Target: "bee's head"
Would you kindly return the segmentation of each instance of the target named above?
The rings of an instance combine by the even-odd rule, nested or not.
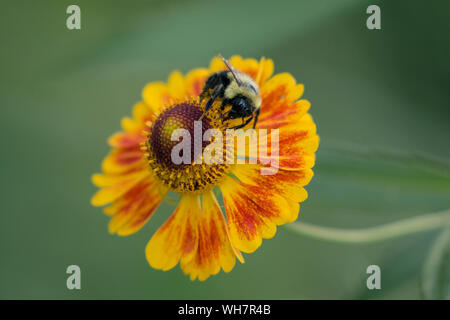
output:
[[[259,108],[261,103],[260,91],[258,86],[256,82],[248,75],[233,67],[228,60],[223,57],[222,55],[218,54],[218,55],[222,60],[229,70],[233,77],[235,81],[236,85],[229,86],[230,90],[230,95],[234,96],[235,95],[240,94],[245,96],[253,103],[254,107]]]

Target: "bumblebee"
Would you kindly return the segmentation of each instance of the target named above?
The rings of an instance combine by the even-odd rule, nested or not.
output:
[[[200,119],[208,112],[216,99],[222,99],[221,110],[222,114],[218,117],[223,121],[241,118],[243,123],[230,128],[233,129],[239,129],[244,127],[253,120],[253,128],[255,128],[260,113],[261,99],[259,88],[253,79],[248,75],[234,68],[224,57],[219,54],[219,56],[227,67],[229,69],[212,74],[207,80],[204,87],[200,95],[200,101],[207,99],[204,112]],[[232,107],[224,113],[227,106]]]

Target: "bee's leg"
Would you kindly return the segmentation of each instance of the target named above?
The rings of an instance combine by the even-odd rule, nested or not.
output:
[[[214,89],[217,86],[220,79],[220,77],[218,73],[215,73],[211,75],[206,81],[202,91],[200,95],[200,100],[202,100],[207,96],[209,91]]]
[[[231,129],[240,129],[244,127],[249,123],[250,123],[253,118],[254,118],[253,115],[251,116],[244,122],[244,118],[241,119],[243,119],[243,123],[234,127],[229,128]]]
[[[202,120],[202,119],[212,106],[216,98],[220,96],[222,93],[223,89],[223,85],[221,84],[220,84],[213,93],[211,97],[208,101],[205,106],[205,110],[199,120],[199,121]]]
[[[229,100],[227,99],[223,99],[221,106],[221,111],[225,111],[224,110],[227,104],[229,104]]]
[[[256,124],[258,120],[260,113],[260,108],[258,108],[255,113],[256,113],[255,117],[254,118],[253,129],[255,129]]]
[[[222,124],[223,124],[223,122],[229,119],[230,119],[230,114],[231,114],[233,110],[232,109],[228,111],[220,114],[220,116],[216,118],[216,121],[221,120]]]

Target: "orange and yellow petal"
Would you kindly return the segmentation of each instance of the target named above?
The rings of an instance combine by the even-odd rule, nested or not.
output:
[[[131,189],[122,197],[118,199],[110,206],[104,209],[104,212],[113,217],[110,221],[108,226],[109,232],[113,234],[117,232],[125,223],[131,219],[131,218],[144,202],[147,191],[148,185],[147,183],[143,181],[135,186]]]
[[[152,237],[146,248],[146,256],[149,263],[154,269],[169,270],[179,263],[183,271],[193,280],[198,279],[202,281],[206,279],[211,275],[217,274],[221,269],[227,272],[231,271],[235,264],[236,256],[243,263],[242,253],[232,247],[228,236],[224,217],[216,200],[212,194],[208,193],[202,196],[202,207],[200,207],[200,197],[196,195],[184,195],[175,211],[162,227]]]
[[[142,92],[142,96],[143,100],[153,113],[158,114],[162,111],[164,106],[169,105],[174,98],[171,96],[169,87],[166,83],[162,82],[153,82],[148,84],[144,88]]]
[[[262,96],[261,113],[258,122],[258,127],[263,128],[279,128],[286,125],[298,123],[299,119],[310,109],[310,104],[306,99],[298,100],[302,95],[305,87],[301,84],[297,84],[294,78],[288,73],[276,74],[261,86],[261,98]]]
[[[232,66],[249,75],[255,80],[260,87],[264,84],[266,80],[272,76],[274,69],[274,65],[272,60],[263,58],[258,62],[257,60],[249,58],[250,59],[244,59],[240,56],[232,56],[229,60]],[[218,57],[216,57],[211,60],[209,68],[210,73],[221,71],[226,69],[226,67],[222,60]]]
[[[248,253],[255,251],[262,244],[262,238],[271,238],[276,234],[276,225],[281,225],[292,220],[298,213],[298,206],[290,202],[280,195],[276,194],[274,191],[251,185],[236,180],[228,176],[220,186],[223,195],[227,218],[229,235],[232,245],[239,250]]]
[[[258,186],[272,191],[283,196],[285,198],[295,202],[304,202],[307,198],[307,193],[304,188],[310,181],[313,176],[313,171],[310,169],[292,171],[276,168],[272,168],[255,164],[256,165],[247,164],[245,165],[237,165],[233,170],[233,174],[241,181],[247,184]],[[266,174],[262,175],[260,170],[266,170]]]
[[[135,132],[131,133],[125,132],[119,132],[117,133],[112,135],[108,140],[108,144],[112,147],[125,149],[134,148],[137,150],[141,142],[145,140],[145,138],[142,133],[143,132]]]
[[[168,83],[169,93],[170,97],[175,100],[180,100],[186,97],[187,93],[186,89],[185,80],[184,76],[178,71],[173,71],[170,75],[168,79]]]
[[[181,263],[181,268],[185,273],[190,275],[191,281],[197,278],[201,281],[205,280],[211,275],[217,274],[221,269],[225,272],[231,271],[235,264],[236,256],[243,263],[243,258],[240,252],[231,246],[227,231],[225,219],[215,197],[211,191],[202,196],[202,212],[198,212],[198,239],[196,251],[194,257],[191,261]]]
[[[192,260],[196,251],[198,240],[198,219],[200,210],[200,200],[198,195],[183,195],[178,206],[174,212],[169,218],[158,230],[153,236],[147,245],[146,250],[146,257],[149,264],[156,269],[160,269],[165,271],[170,269],[177,265],[180,260],[184,265]]]
[[[141,133],[146,127],[146,123],[149,121],[153,121],[156,117],[157,113],[153,110],[144,102],[140,102],[135,104],[132,111],[132,118],[124,117],[121,122],[122,127],[125,132],[134,133]]]
[[[296,125],[284,126],[279,129],[279,155],[282,156],[309,155],[313,155],[317,151],[319,143],[319,137],[316,131],[316,126],[310,114],[306,113]]]
[[[102,206],[113,202],[119,198],[123,196],[135,186],[146,178],[148,178],[150,174],[148,171],[141,170],[127,175],[122,176],[104,175],[94,175],[92,179],[95,184],[103,187],[91,198],[91,204],[95,206]]]
[[[299,127],[293,125],[284,127],[274,131],[267,129],[256,129],[255,139],[251,140],[246,140],[246,148],[235,148],[237,157],[242,158],[257,157],[258,161],[269,164],[274,167],[286,170],[298,170],[309,169],[313,167],[315,162],[315,152],[318,148],[319,138],[316,132],[316,128],[311,116],[309,114],[305,114],[299,123]],[[255,150],[257,154],[250,154],[251,149]],[[250,142],[252,145],[250,149]]]
[[[210,74],[210,72],[206,69],[202,68],[198,68],[191,71],[186,74],[185,79],[186,90],[186,94],[188,97],[192,97],[199,96],[203,89],[206,80]]]
[[[133,188],[111,206],[105,209],[105,213],[113,216],[108,227],[110,233],[116,233],[121,236],[124,236],[132,234],[140,230],[151,217],[167,194],[167,190],[161,187],[158,181],[153,177],[149,177]]]
[[[107,174],[124,174],[128,173],[132,171],[140,171],[144,169],[146,165],[143,156],[143,152],[137,148],[129,149],[118,149],[116,148],[111,151],[108,156],[106,156],[102,163],[102,171]]]

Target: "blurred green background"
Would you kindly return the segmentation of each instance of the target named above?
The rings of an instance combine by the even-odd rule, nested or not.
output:
[[[89,201],[96,189],[90,182],[91,173],[99,172],[101,161],[108,151],[107,137],[119,129],[120,118],[131,113],[131,106],[140,99],[141,90],[147,82],[165,79],[174,68],[185,72],[196,67],[205,67],[218,51],[225,56],[268,57],[274,59],[276,72],[291,72],[305,87],[305,97],[312,102],[311,112],[317,124],[321,142],[318,152],[314,179],[308,187],[309,197],[302,207],[300,219],[317,225],[344,228],[369,227],[450,208],[449,157],[450,120],[449,2],[328,0],[264,1],[136,1],[14,1],[1,1],[0,24],[1,183],[0,248],[0,298],[63,299],[184,299],[420,299],[425,297],[421,288],[424,266],[440,230],[431,231],[371,244],[343,244],[306,238],[280,227],[274,239],[264,241],[262,247],[228,274],[221,273],[203,282],[191,282],[178,267],[166,272],[151,269],[144,258],[145,243],[175,208],[166,202],[139,233],[124,238],[107,233],[108,217],[98,208],[91,207]],[[82,274],[82,289],[70,291],[66,288],[66,267],[72,264],[80,265]],[[66,29],[66,9],[71,3],[81,6],[82,30]],[[382,290],[366,289],[366,267],[372,264],[381,266]],[[381,6],[382,30],[368,30],[366,9],[371,3]],[[441,159],[442,166],[424,163],[413,154]],[[438,284],[448,288],[450,278],[435,273]],[[401,155],[389,159],[385,150]],[[450,260],[448,251],[441,253]]]

